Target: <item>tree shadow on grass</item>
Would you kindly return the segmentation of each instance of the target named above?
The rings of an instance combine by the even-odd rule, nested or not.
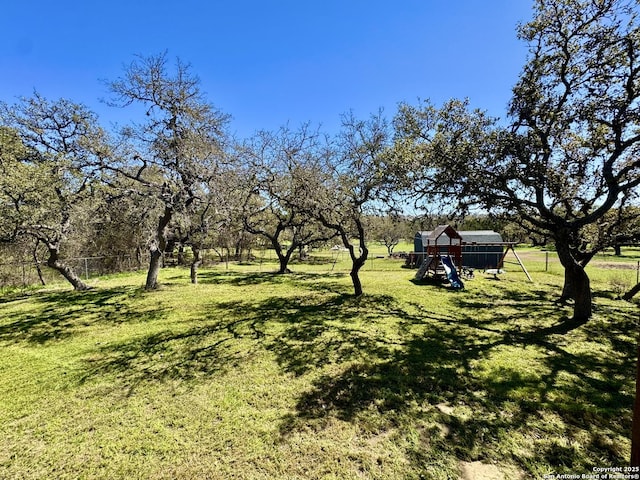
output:
[[[585,470],[594,463],[623,464],[627,455],[625,443],[630,426],[634,364],[636,318],[631,310],[609,306],[605,317],[567,329],[563,311],[546,300],[544,291],[526,293],[506,288],[488,298],[479,293],[454,295],[457,314],[442,315],[417,304],[402,303],[387,295],[366,295],[358,299],[344,293],[348,287],[337,278],[331,282],[308,275],[296,278],[308,288],[304,295],[274,295],[261,301],[249,297],[240,302],[213,302],[203,307],[200,321],[185,323],[182,329],[157,331],[121,342],[103,345],[86,360],[79,381],[116,377],[109,388],[132,393],[142,382],[183,381],[205,381],[213,375],[249,364],[265,352],[274,355],[283,372],[299,376],[308,375],[313,385],[297,399],[294,413],[283,415],[280,427],[283,443],[294,433],[327,428],[335,418],[357,425],[366,435],[387,432],[404,452],[411,470],[424,473],[438,455],[456,459],[514,463],[532,476],[540,476],[540,465],[566,471]],[[282,281],[272,274],[228,275],[209,275],[209,281],[243,285]],[[424,441],[408,441],[416,436]]]
[[[285,274],[280,274],[276,271],[266,272],[253,272],[247,273],[243,272],[223,271],[206,271],[198,274],[199,283],[212,284],[224,284],[238,286],[258,285],[267,283],[280,284],[291,282],[326,283],[330,284],[338,279],[345,278],[347,275],[343,273],[323,273],[293,272]]]
[[[296,299],[273,298],[261,303],[259,308],[278,326],[277,335],[265,346],[277,355],[278,360],[284,371],[300,375],[323,367],[330,364],[339,364],[356,360],[364,361],[368,358],[386,354],[394,346],[394,340],[389,337],[385,329],[378,328],[377,322],[383,317],[396,318],[399,313],[405,314],[394,309],[394,299],[385,295],[372,295],[356,298],[348,294],[328,295],[319,295]]]
[[[283,331],[280,342],[271,346],[286,369],[302,374],[311,367],[320,368],[329,360],[335,366],[318,377],[311,389],[299,398],[295,413],[284,417],[281,427],[283,439],[296,431],[324,429],[335,418],[360,425],[364,430],[421,432],[429,438],[421,445],[412,443],[405,453],[418,471],[429,465],[436,451],[447,452],[456,459],[514,463],[531,475],[540,475],[545,467],[561,471],[589,471],[590,465],[599,462],[620,466],[627,461],[628,449],[623,440],[629,438],[633,386],[636,319],[628,309],[613,312],[609,320],[571,325],[553,305],[539,302],[544,292],[525,294],[506,290],[498,299],[502,306],[518,301],[515,311],[498,309],[477,315],[463,314],[454,319],[411,313],[395,304],[392,298],[379,299],[369,306],[383,322],[388,314],[398,319],[395,343],[365,335],[364,339],[332,332],[335,342],[327,342],[326,332],[311,317],[290,315],[291,325]],[[481,303],[483,299],[458,296],[457,300],[462,307]],[[342,313],[338,323],[350,320]],[[596,347],[602,338],[603,350]],[[612,335],[612,324],[619,330]]]
[[[238,366],[251,357],[256,348],[255,340],[263,335],[256,325],[246,325],[242,319],[233,321],[206,322],[182,331],[165,330],[125,341],[101,346],[94,354],[87,358],[80,375],[80,383],[85,383],[104,376],[115,377],[116,381],[109,387],[114,391],[125,391],[129,396],[142,384],[177,380],[185,382],[207,377]],[[245,328],[252,330],[250,342],[244,341],[246,335]]]
[[[141,288],[133,287],[121,287],[108,289],[95,289],[84,291],[40,292],[21,299],[24,303],[10,319],[0,324],[0,343],[12,344],[25,342],[39,344],[62,340],[74,336],[86,328],[99,323],[108,324],[115,324],[133,321],[151,321],[162,317],[164,313],[160,307],[149,311],[141,311],[131,306],[132,300],[144,294]]]
[[[370,310],[370,304],[390,301],[389,297],[358,299],[345,295],[330,295],[312,292],[302,297],[271,297],[262,301],[216,302],[203,307],[200,320],[186,324],[183,330],[165,330],[102,346],[86,360],[79,375],[81,384],[105,376],[115,376],[118,381],[112,385],[114,390],[124,390],[131,393],[142,383],[178,380],[186,382],[205,380],[212,375],[222,373],[252,361],[262,352],[273,351],[284,371],[298,375],[334,363],[340,363],[371,354],[377,349],[387,352],[380,344],[388,341],[383,335],[375,336],[363,329],[361,323],[363,309]]]
[[[221,284],[238,286],[257,285],[269,282],[276,283],[282,283],[284,279],[272,272],[251,272],[249,273],[233,271],[209,271],[198,272],[198,282],[202,284],[212,284],[216,285]]]
[[[309,288],[310,295],[305,295],[300,299],[289,295],[287,289],[283,290],[285,297],[273,296],[263,301],[252,301],[250,294],[244,302],[222,302],[216,301],[203,305],[201,311],[195,314],[196,319],[183,323],[172,323],[171,329],[158,331],[155,327],[148,333],[127,339],[102,345],[88,357],[78,375],[82,384],[105,375],[114,375],[119,380],[112,388],[118,390],[125,386],[125,391],[132,392],[140,383],[177,380],[188,381],[204,378],[237,367],[271,344],[279,337],[281,321],[291,322],[291,315],[306,317],[318,324],[314,328],[325,328],[319,318],[324,315],[338,316],[347,297],[325,292],[335,289],[339,290],[341,286],[332,282],[331,278],[312,274],[279,275],[267,274],[248,274],[207,272],[203,277],[203,282],[250,287],[257,284],[301,283]]]

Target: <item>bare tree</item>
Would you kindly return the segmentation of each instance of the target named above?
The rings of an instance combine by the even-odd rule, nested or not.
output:
[[[238,170],[232,164],[220,169],[205,182],[201,186],[202,190],[198,197],[198,201],[193,204],[189,210],[189,214],[181,217],[177,234],[181,244],[190,247],[193,255],[190,267],[190,277],[193,284],[198,283],[198,270],[203,261],[203,250],[209,245],[214,243],[214,236],[224,231],[231,225],[235,223],[237,228],[241,227],[240,213],[242,209],[242,202],[245,197],[245,184]]]
[[[381,111],[365,120],[358,119],[351,113],[344,115],[342,119],[342,129],[332,150],[319,157],[316,167],[316,175],[312,176],[315,181],[307,182],[306,210],[324,226],[335,231],[341,239],[344,247],[348,250],[352,264],[350,274],[354,289],[355,296],[362,296],[363,288],[359,273],[367,260],[369,251],[366,224],[366,217],[386,207],[393,191],[393,178],[388,171],[392,155],[391,142],[392,138],[390,126]]]
[[[386,247],[388,255],[391,256],[394,249],[401,241],[412,238],[413,234],[411,222],[406,218],[391,212],[390,214],[371,216],[366,219],[371,233],[371,237]]]
[[[226,137],[225,128],[228,118],[205,99],[200,89],[200,80],[191,73],[189,65],[177,60],[172,71],[168,68],[166,53],[154,56],[137,58],[129,66],[122,77],[108,84],[112,93],[110,105],[124,107],[134,104],[144,106],[146,117],[144,121],[125,128],[121,132],[127,143],[128,153],[120,164],[109,164],[106,168],[115,169],[119,174],[138,182],[140,194],[153,197],[161,206],[154,233],[148,244],[150,261],[146,282],[146,289],[157,288],[162,255],[167,245],[167,234],[170,223],[177,215],[184,214],[199,200],[199,184],[209,178],[216,165],[224,156]]]
[[[292,131],[286,126],[274,133],[262,131],[243,146],[242,151],[247,172],[245,178],[247,183],[246,196],[243,207],[243,221],[245,229],[251,233],[265,237],[271,244],[279,260],[279,274],[289,273],[288,265],[293,253],[302,248],[327,241],[337,235],[334,231],[322,226],[313,217],[306,214],[301,198],[307,196],[306,187],[314,177],[313,162],[325,150],[324,137],[317,131],[312,131],[308,125],[303,125],[298,131]],[[282,246],[286,235],[287,246]]]

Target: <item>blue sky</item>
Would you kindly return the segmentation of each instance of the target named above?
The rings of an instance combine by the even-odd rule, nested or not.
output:
[[[437,105],[452,97],[468,97],[473,105],[503,118],[514,85],[526,58],[526,46],[516,38],[516,25],[531,18],[531,0],[396,0],[249,0],[203,1],[127,0],[94,1],[9,0],[0,9],[0,100],[12,103],[19,96],[29,96],[35,89],[50,99],[65,97],[85,104],[98,113],[103,123],[126,122],[133,113],[107,107],[98,100],[108,95],[102,80],[116,79],[135,54],[150,55],[167,51],[170,58],[178,57],[192,65],[192,71],[199,76],[208,99],[233,118],[230,129],[242,138],[260,129],[274,129],[288,122],[293,127],[307,121],[324,125],[329,132],[338,127],[340,114],[352,109],[361,118],[382,107],[391,117],[398,102],[429,98]]]

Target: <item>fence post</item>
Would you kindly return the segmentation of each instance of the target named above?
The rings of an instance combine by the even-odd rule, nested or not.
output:
[[[84,258],[85,273],[85,277],[88,281],[89,278],[88,267],[88,259],[86,258]]]
[[[549,253],[547,250],[545,253],[545,272],[549,271],[548,270],[549,262]]]

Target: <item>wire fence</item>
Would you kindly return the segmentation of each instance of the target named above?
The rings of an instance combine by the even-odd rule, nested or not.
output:
[[[141,252],[140,253],[105,256],[93,256],[66,258],[61,261],[71,268],[76,274],[85,280],[111,274],[136,271],[147,268],[149,264],[149,252]],[[13,261],[0,263],[0,287],[24,287],[32,285],[55,283],[61,279],[60,274],[48,266],[45,261],[35,261],[31,259],[24,259],[20,261]],[[237,265],[245,265],[255,262],[256,268],[260,268],[258,256],[248,251],[236,253],[208,250],[203,252],[202,268],[216,264],[226,264],[228,268]],[[163,267],[182,265],[188,266],[192,260],[190,252],[177,252],[165,253],[162,258]],[[268,256],[269,260],[276,256],[272,250]]]
[[[148,267],[149,257],[147,251],[140,254],[127,254],[108,256],[91,256],[65,259],[65,263],[74,269],[75,273],[85,280],[110,274],[140,270]],[[265,250],[244,251],[239,257],[228,252],[208,250],[203,253],[202,268],[217,266],[229,270],[241,269],[245,271],[265,272],[278,270],[277,256],[273,250]],[[60,274],[47,266],[45,262],[25,261],[0,263],[0,287],[11,287],[47,284],[60,281]],[[640,282],[640,261],[635,257],[616,257],[609,255],[597,255],[588,266],[590,272],[595,272],[599,279],[612,284],[619,284],[621,289],[632,286]],[[351,266],[348,252],[341,250],[325,250],[313,252],[302,261],[295,255],[289,267],[293,270],[300,268],[315,273],[348,272]],[[555,252],[526,250],[517,252],[520,259],[528,272],[532,274],[542,272],[561,275],[564,270]],[[406,266],[406,254],[396,254],[392,256],[372,253],[363,267],[362,271],[388,271]],[[163,261],[164,266],[190,265],[192,257],[188,254],[164,254]],[[505,257],[503,267],[506,272],[524,275],[524,271],[515,257],[509,254]],[[475,271],[482,272],[482,268]]]
[[[640,250],[631,250],[628,255],[615,256],[607,252],[596,255],[587,265],[586,270],[593,284],[598,283],[619,297],[640,282]],[[540,273],[563,276],[565,270],[558,257],[557,252],[526,249],[517,252],[527,269],[532,275],[534,280],[541,278]],[[520,267],[507,256],[503,267],[508,273],[518,272]]]
[[[125,255],[82,257],[63,259],[64,263],[73,269],[76,274],[85,279],[121,272],[134,271],[144,267],[148,260],[148,254],[136,255],[123,254]],[[60,276],[57,272],[47,266],[46,262],[25,261],[0,263],[0,287],[15,286],[26,286],[40,284],[47,284],[59,280]]]

